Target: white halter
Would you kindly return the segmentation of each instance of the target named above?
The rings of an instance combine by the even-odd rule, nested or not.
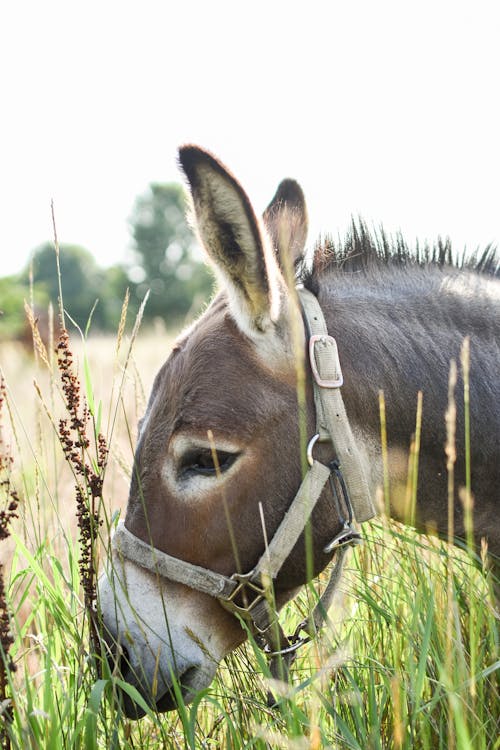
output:
[[[257,641],[273,659],[270,666],[274,674],[277,665],[276,658],[288,668],[298,647],[314,636],[324,621],[341,573],[345,552],[348,546],[360,543],[362,538],[352,525],[352,520],[362,523],[375,515],[368,485],[347,417],[340,389],[343,382],[336,342],[328,333],[324,317],[317,299],[310,291],[300,288],[298,292],[303,311],[309,346],[309,358],[313,381],[317,426],[317,432],[310,441],[307,452],[310,467],[280,525],[254,568],[246,574],[235,573],[229,577],[168,555],[135,536],[120,521],[113,537],[112,546],[115,553],[158,575],[217,598],[224,607],[248,623],[255,635]],[[280,627],[272,593],[272,585],[304,529],[328,481],[335,498],[341,529],[324,549],[324,553],[336,553],[336,561],[327,587],[308,618],[300,623],[293,636],[287,637]],[[311,454],[316,440],[331,442],[337,459],[328,466],[316,461]],[[307,636],[299,636],[303,630]]]

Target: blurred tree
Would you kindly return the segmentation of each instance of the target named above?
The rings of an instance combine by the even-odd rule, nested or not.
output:
[[[93,326],[102,329],[107,328],[105,277],[105,272],[99,269],[91,253],[79,246],[63,244],[60,246],[59,261],[61,271],[64,308],[81,329],[85,330],[90,314],[95,303],[99,300],[92,317]],[[33,282],[36,295],[41,294],[49,298],[57,311],[59,292],[56,258],[53,243],[46,243],[34,251],[32,262],[24,272],[22,278],[24,282],[28,283],[30,266],[33,270]]]
[[[26,318],[24,310],[24,301],[28,296],[28,291],[26,287],[20,283],[18,277],[5,277],[0,279],[0,340],[19,338],[24,333],[26,326]]]
[[[131,266],[117,265],[104,270],[98,267],[93,256],[81,246],[61,243],[59,258],[64,306],[71,319],[84,331],[94,306],[97,301],[92,317],[92,329],[117,330],[126,289],[130,291],[128,320],[134,320],[140,303],[149,288],[152,292],[145,311],[145,319],[161,318],[167,325],[176,323],[190,313],[196,314],[210,296],[214,280],[206,266],[197,255],[194,237],[185,219],[185,200],[183,188],[178,184],[153,184],[136,200],[130,221],[137,263]],[[57,315],[59,290],[55,249],[52,243],[45,243],[35,250],[31,261],[19,276],[0,279],[0,334],[9,338],[23,335],[27,329],[23,303],[24,299],[30,299],[30,274],[33,280],[35,314],[42,323],[47,317],[48,304],[51,300]]]
[[[127,308],[127,320],[134,322],[140,305],[140,301],[137,296],[136,291],[136,286],[129,278],[126,267],[122,265],[115,265],[108,268],[103,271],[104,277],[104,299],[105,325],[106,329],[116,331],[119,325],[123,304],[127,289],[130,293],[129,302]]]
[[[146,318],[161,317],[168,323],[185,316],[190,312],[196,313],[212,293],[213,279],[205,264],[196,258],[194,236],[185,219],[186,204],[184,191],[181,185],[174,183],[164,184],[152,183],[144,194],[137,198],[131,215],[130,223],[138,265],[130,269],[129,278],[137,284],[137,294],[141,299],[149,288],[152,292],[145,311]]]

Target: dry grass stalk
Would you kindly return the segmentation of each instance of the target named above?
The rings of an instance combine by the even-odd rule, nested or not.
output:
[[[129,289],[127,288],[122,306],[119,324],[118,329],[116,345],[116,355],[118,355],[121,345],[125,330],[128,306],[130,297]]]
[[[25,312],[31,329],[34,347],[36,352],[50,371],[52,370],[47,351],[40,334],[38,326],[38,320],[34,315],[32,307],[25,301],[24,306]]]
[[[3,565],[0,563],[0,647],[1,651],[0,674],[0,742],[3,748],[10,748],[8,725],[12,720],[12,715],[10,709],[11,700],[8,696],[8,671],[14,672],[16,668],[9,653],[14,640],[11,629],[11,621],[6,598]],[[10,535],[10,525],[14,518],[18,517],[17,512],[19,497],[11,482],[11,470],[13,462],[12,456],[3,443],[1,425],[2,410],[6,397],[6,388],[4,380],[1,376],[0,381],[0,493],[3,505],[0,511],[0,541],[7,539]]]
[[[456,428],[457,412],[455,396],[455,390],[457,383],[457,366],[455,360],[451,360],[450,365],[448,385],[448,405],[445,416],[447,438],[445,447],[447,476],[448,500],[448,544],[453,545],[455,531],[454,520],[455,465],[456,461]],[[452,560],[450,556],[447,568],[447,607],[446,630],[446,652],[445,657],[446,675],[452,675],[453,641],[454,615],[455,605],[453,590],[453,565]],[[449,696],[448,744],[449,750],[453,750],[456,746],[456,739],[453,718],[454,713],[453,698],[453,692],[450,687]]]
[[[108,450],[104,436],[99,433],[96,437],[96,457],[93,463],[88,459],[88,452],[90,443],[87,433],[91,417],[89,409],[85,401],[81,399],[81,384],[74,371],[73,356],[69,346],[68,332],[63,328],[57,348],[58,365],[68,418],[60,419],[58,431],[59,438],[65,457],[73,472],[76,480],[75,487],[81,556],[79,562],[80,577],[84,593],[85,608],[89,616],[92,641],[97,642],[96,604],[97,596],[96,590],[97,576],[96,543],[99,527],[102,522],[99,517],[99,511],[102,500],[102,490]]]

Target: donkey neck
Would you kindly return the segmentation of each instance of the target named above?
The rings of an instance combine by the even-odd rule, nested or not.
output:
[[[498,302],[498,284],[479,275],[432,267],[382,267],[356,273],[333,271],[318,279],[316,292],[325,315],[329,331],[337,340],[344,378],[343,395],[350,422],[364,445],[373,485],[381,484],[380,425],[379,392],[384,391],[389,449],[389,472],[396,485],[406,483],[408,450],[415,430],[415,417],[418,391],[423,392],[423,416],[420,458],[419,514],[422,527],[431,526],[446,534],[446,470],[444,449],[446,434],[444,414],[447,406],[448,373],[451,359],[459,360],[464,336],[472,337],[471,397],[471,418],[481,432],[473,443],[472,459],[477,479],[477,488],[485,497],[485,502],[493,502],[495,481],[500,480],[498,464],[484,446],[498,444],[498,425],[500,421],[500,389],[496,372],[498,365],[498,345],[496,338],[500,325],[500,308]],[[457,444],[456,485],[463,484],[463,452]],[[459,382],[457,393],[457,435],[462,434],[463,424]],[[398,499],[390,510],[400,520],[406,519]],[[457,500],[457,532],[461,534],[460,504]]]
[[[461,339],[458,331],[449,332],[443,328],[443,318],[448,316],[447,305],[437,304],[438,288],[434,275],[422,273],[422,269],[410,280],[397,269],[383,269],[370,276],[363,274],[331,274],[320,284],[318,297],[326,318],[329,330],[337,338],[344,377],[344,395],[350,418],[356,426],[374,436],[379,436],[379,393],[383,389],[388,409],[392,415],[397,413],[401,428],[400,433],[410,438],[415,424],[414,419],[417,390],[425,390],[431,396],[446,394],[447,371],[450,357],[456,355],[456,351],[451,352],[451,341]],[[446,405],[445,401],[441,406],[441,414]],[[434,366],[428,367],[429,358]]]

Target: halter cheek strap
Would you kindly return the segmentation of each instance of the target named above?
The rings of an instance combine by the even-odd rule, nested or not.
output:
[[[360,542],[361,536],[352,525],[352,521],[364,522],[375,515],[368,484],[346,413],[340,389],[343,382],[336,342],[328,333],[324,317],[317,299],[310,291],[300,288],[297,293],[302,306],[309,345],[309,358],[313,381],[317,426],[317,433],[310,441],[307,452],[310,467],[282,521],[254,569],[245,574],[236,573],[229,577],[168,555],[135,536],[120,521],[113,537],[112,546],[115,553],[158,575],[214,597],[228,610],[248,623],[260,644],[271,658],[271,671],[276,676],[285,676],[299,646],[308,641],[323,624],[339,580],[347,547]],[[287,637],[280,626],[272,592],[272,585],[303,531],[328,481],[331,489],[341,529],[325,548],[325,553],[335,553],[335,563],[325,590],[308,618],[301,622],[293,635]],[[327,466],[313,459],[313,448],[316,440],[331,442],[337,459]]]
[[[343,380],[336,341],[328,333],[324,316],[316,296],[306,289],[299,289],[298,292],[304,315],[306,330],[309,336],[309,359],[313,376],[314,396],[316,412],[317,431],[320,440],[331,442],[345,481],[356,521],[361,524],[376,515],[367,480],[346,412],[341,392]]]

